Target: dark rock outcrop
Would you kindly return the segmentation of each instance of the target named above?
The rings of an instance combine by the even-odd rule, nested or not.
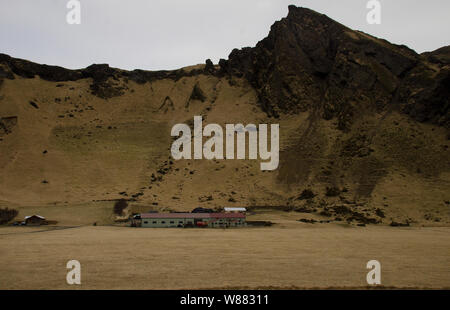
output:
[[[202,102],[204,102],[206,99],[206,97],[203,91],[200,87],[199,83],[197,83],[195,84],[190,97],[189,100],[198,100]]]
[[[83,69],[71,70],[56,66],[43,65],[24,60],[11,57],[5,54],[0,54],[0,87],[4,79],[14,79],[14,74],[24,78],[30,78],[39,77],[44,80],[57,82],[74,81],[87,78],[92,78],[92,83],[90,86],[92,93],[98,97],[106,99],[122,95],[127,86],[121,82],[131,80],[137,83],[142,84],[162,79],[167,79],[178,80],[183,77],[188,76],[195,76],[201,74],[212,74],[215,70],[211,71],[210,67],[208,72],[202,69],[195,69],[188,71],[181,69],[169,71],[152,71],[138,70],[129,71],[112,68],[107,64],[95,64]]]
[[[421,121],[430,121],[437,124],[448,126],[449,115],[448,106],[448,68],[443,68],[438,72],[433,71],[424,57],[404,46],[399,46],[363,33],[352,30],[334,21],[326,16],[305,8],[290,6],[288,16],[272,26],[268,37],[261,41],[253,48],[234,49],[227,61],[223,60],[219,63],[222,72],[232,76],[245,77],[257,91],[262,109],[275,118],[281,113],[294,113],[311,109],[317,111],[326,119],[337,118],[339,128],[346,131],[351,125],[355,116],[366,111],[381,110],[399,106],[402,111]],[[429,59],[442,63],[447,61],[447,47],[428,55]],[[424,83],[427,87],[419,91]]]
[[[445,65],[450,64],[450,46],[445,46],[431,52],[426,52],[422,54],[429,62],[435,63],[441,65]]]
[[[16,116],[13,116],[9,117],[0,117],[0,136],[2,136],[11,133],[13,129],[17,124],[18,120],[18,117]]]
[[[418,121],[422,122],[427,121],[450,129],[450,66],[447,66],[437,71],[425,66],[424,64],[420,64],[409,73],[403,80],[403,84],[399,90],[399,99],[402,103],[402,110]]]
[[[45,80],[52,81],[70,81],[77,80],[82,78],[82,73],[78,70],[71,70],[56,66],[44,65],[38,64],[28,61],[20,59],[13,58],[9,56],[4,54],[0,54],[0,65],[2,65],[4,69],[3,70],[7,71],[9,76],[7,78],[12,78],[11,73],[27,78],[33,78],[37,75]]]
[[[213,62],[212,63],[211,59],[207,59],[205,63],[205,67],[204,69],[205,73],[214,74],[215,72],[215,68]]]

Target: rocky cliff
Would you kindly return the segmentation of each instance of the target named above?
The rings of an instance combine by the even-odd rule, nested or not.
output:
[[[336,117],[339,121],[339,128],[344,130],[350,128],[354,117],[359,117],[361,112],[361,102],[366,102],[366,106],[380,111],[395,107],[420,121],[429,121],[449,128],[449,85],[450,69],[448,59],[450,52],[448,47],[421,56],[405,46],[398,46],[358,31],[354,31],[323,15],[308,9],[290,6],[288,16],[273,25],[267,38],[258,43],[255,48],[234,49],[228,60],[221,61],[221,69],[231,75],[244,76],[257,91],[264,111],[276,117],[282,112],[289,113],[314,109],[325,119]]]

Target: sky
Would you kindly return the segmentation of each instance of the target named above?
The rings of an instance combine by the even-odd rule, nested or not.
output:
[[[351,28],[365,32],[397,44],[404,44],[420,53],[433,50],[450,44],[450,0],[381,0],[381,24],[369,25],[365,17],[370,10],[366,8],[368,0],[179,0],[81,0],[81,24],[70,24],[66,20],[68,0],[0,0],[0,53],[37,62],[74,69],[83,68],[94,63],[107,63],[113,67],[132,70],[137,69],[152,70],[173,69],[205,62],[209,57],[216,64],[220,58],[227,58],[232,49],[253,46],[267,35],[272,24],[287,15],[290,4],[309,8],[324,14]]]

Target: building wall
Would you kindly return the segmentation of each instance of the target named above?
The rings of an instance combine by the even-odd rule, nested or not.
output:
[[[37,218],[30,218],[25,221],[26,225],[32,226],[36,226],[41,225],[43,224],[44,220]]]
[[[143,218],[141,222],[141,227],[150,228],[172,228],[183,227],[186,225],[192,224],[195,228],[195,224],[197,221],[208,222],[208,227],[213,228],[239,227],[245,226],[245,218],[229,218],[219,219],[214,221],[210,218],[200,219],[195,220],[190,218],[186,219],[186,218],[177,219],[169,218],[159,218],[155,219],[149,218]]]
[[[208,227],[214,228],[218,228],[237,227],[241,227],[246,225],[245,218],[221,218],[219,219],[210,219],[209,224],[208,222]]]
[[[153,219],[149,218],[145,218],[143,219],[142,220],[142,227],[147,227],[147,228],[151,227],[156,228],[170,228],[183,227],[190,222],[193,226],[194,224],[194,219],[185,219],[161,218]]]

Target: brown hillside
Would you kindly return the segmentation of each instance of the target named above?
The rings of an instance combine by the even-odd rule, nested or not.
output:
[[[447,48],[420,55],[411,50],[348,28],[314,11],[290,6],[288,16],[273,25],[268,36],[252,48],[236,49],[216,66],[211,63],[170,71],[129,71],[112,68],[105,64],[78,70],[42,65],[0,54],[0,205],[32,206],[51,205],[59,209],[72,204],[88,204],[94,201],[128,198],[136,210],[160,209],[190,210],[198,206],[216,208],[227,206],[265,206],[314,214],[328,220],[361,223],[404,223],[447,226],[450,222],[450,114],[449,110],[450,70]],[[174,161],[170,155],[170,130],[175,123],[192,123],[194,115],[202,115],[205,123],[280,124],[280,167],[272,172],[261,172],[258,160]]]

